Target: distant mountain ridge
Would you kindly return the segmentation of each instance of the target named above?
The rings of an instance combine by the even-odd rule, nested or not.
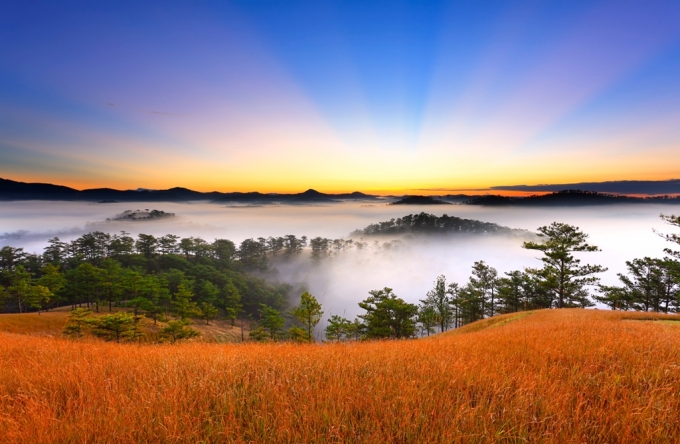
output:
[[[632,204],[659,203],[680,204],[680,196],[658,196],[642,197],[626,196],[579,190],[563,190],[558,192],[542,195],[536,195],[525,197],[513,197],[494,195],[476,196],[462,203],[466,205],[497,206],[583,206],[617,204]]]
[[[433,196],[427,196],[413,195],[411,196],[406,196],[400,200],[392,203],[389,205],[451,205],[451,202],[446,202],[437,198]]]
[[[580,190],[603,193],[634,195],[664,195],[668,194],[675,195],[680,194],[680,179],[670,179],[666,180],[627,180],[596,182],[567,183],[559,184],[520,185],[504,186],[491,186],[490,190],[501,191],[548,192],[557,192],[565,190]]]
[[[8,201],[19,200],[54,200],[99,202],[103,201],[134,202],[182,202],[196,200],[207,200],[215,202],[255,202],[259,203],[278,202],[303,203],[308,202],[325,202],[337,200],[376,200],[377,196],[370,195],[359,192],[336,194],[327,194],[311,189],[301,193],[287,194],[251,192],[200,192],[180,187],[176,187],[165,190],[119,190],[108,188],[102,188],[79,190],[64,186],[42,183],[27,183],[0,178],[0,200]]]
[[[115,202],[167,202],[210,201],[216,203],[253,203],[257,204],[276,203],[285,203],[296,204],[347,201],[375,200],[389,202],[389,199],[402,199],[392,203],[399,204],[426,205],[445,203],[488,206],[585,206],[592,205],[662,203],[671,204],[680,204],[680,196],[660,196],[638,197],[579,190],[564,190],[548,194],[523,197],[513,197],[497,195],[469,196],[463,194],[435,196],[377,196],[358,192],[335,194],[328,194],[312,189],[299,193],[286,194],[253,192],[200,192],[181,187],[176,187],[164,190],[152,190],[141,188],[134,190],[119,190],[108,188],[99,188],[80,190],[64,186],[45,183],[27,183],[0,178],[0,201],[32,200],[65,201],[80,201],[110,203]]]

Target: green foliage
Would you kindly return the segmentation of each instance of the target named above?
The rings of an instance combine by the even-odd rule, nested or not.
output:
[[[178,341],[189,339],[199,336],[201,334],[193,328],[189,327],[190,323],[188,320],[174,320],[168,322],[166,326],[160,331],[160,336],[163,341],[174,343]]]
[[[470,293],[475,300],[479,305],[479,310],[480,318],[485,316],[494,316],[496,302],[495,298],[497,290],[497,270],[487,264],[483,261],[476,261],[473,265],[472,270],[472,274],[468,285]]]
[[[78,301],[84,302],[89,306],[92,301],[98,297],[103,288],[102,283],[103,271],[91,263],[87,262],[82,262],[74,269],[69,270],[66,277],[67,278],[66,291],[70,294],[73,306]]]
[[[218,287],[210,281],[205,280],[200,287],[200,292],[198,296],[202,302],[205,302],[210,304],[214,304],[217,300],[220,291]]]
[[[66,284],[66,280],[64,275],[60,271],[60,266],[55,264],[47,263],[41,270],[42,276],[38,279],[37,283],[49,289],[52,293],[56,293],[62,290]]]
[[[176,293],[174,294],[172,304],[174,314],[183,320],[200,315],[200,310],[195,302],[192,301],[193,297],[193,292],[183,284],[180,284]]]
[[[367,332],[367,328],[366,324],[357,318],[356,318],[346,326],[346,339],[353,339],[357,341],[365,337]]]
[[[0,270],[9,271],[13,271],[15,266],[19,265],[28,255],[23,251],[23,248],[17,248],[9,246],[5,246],[0,249]]]
[[[9,287],[3,291],[3,299],[9,299],[15,301],[18,307],[20,314],[30,308],[40,311],[52,298],[53,294],[46,286],[34,284],[31,275],[22,265],[18,265],[9,272]]]
[[[180,240],[174,234],[158,237],[142,234],[133,239],[128,233],[110,234],[94,231],[67,243],[56,238],[50,239],[42,256],[28,255],[20,248],[2,247],[0,257],[0,283],[6,290],[12,286],[9,275],[20,265],[29,276],[30,284],[48,288],[52,294],[50,298],[51,306],[67,300],[73,307],[82,304],[99,308],[99,302],[106,302],[110,312],[124,301],[132,301],[136,310],[157,318],[160,313],[171,311],[170,295],[176,294],[180,283],[193,292],[190,302],[199,304],[205,302],[223,310],[232,322],[243,313],[256,314],[262,303],[278,309],[286,308],[288,295],[292,287],[288,284],[272,284],[259,277],[247,275],[241,270],[248,269],[265,270],[269,251],[258,238],[249,254],[248,241],[241,253],[229,239],[217,239],[212,243],[193,237]],[[13,287],[11,295],[7,290],[1,309],[23,312],[45,304],[39,288],[34,290],[33,301],[44,302],[37,305],[29,303],[22,285]],[[306,239],[289,235],[281,239],[286,256],[297,255],[306,243]]]
[[[415,316],[417,315],[418,309],[414,304],[406,303],[403,299],[399,298],[393,293],[391,288],[386,287],[381,290],[373,290],[368,293],[372,296],[359,303],[359,306],[367,312],[363,315],[358,316],[366,323],[366,330],[365,337],[368,339],[374,339],[387,338],[396,339],[409,338],[414,336],[416,328]]]
[[[153,305],[152,301],[144,297],[141,296],[128,301],[127,306],[133,308],[133,312],[135,316],[139,315],[141,311],[153,311]]]
[[[291,326],[288,331],[288,336],[293,342],[302,343],[306,343],[311,342],[311,338],[308,333],[306,329],[296,326]]]
[[[275,309],[264,304],[262,304],[259,313],[260,317],[259,322],[259,326],[262,327],[270,339],[275,341],[280,339],[281,333],[285,324],[285,320],[278,310]]]
[[[548,226],[540,227],[538,236],[545,239],[543,243],[525,242],[523,248],[540,251],[545,255],[541,258],[544,268],[529,271],[556,294],[557,307],[562,308],[566,306],[579,306],[583,307],[592,305],[587,297],[586,286],[596,285],[599,281],[593,274],[604,272],[607,268],[597,265],[580,265],[580,260],[575,258],[573,252],[592,252],[601,251],[595,246],[587,243],[588,235],[584,233],[576,226],[555,222]]]
[[[679,277],[680,265],[677,261],[669,259],[662,260],[647,257],[626,262],[628,274],[617,274],[623,286],[600,286],[601,295],[594,297],[599,301],[609,306],[613,309],[627,310],[632,309],[646,311],[660,311],[667,312],[675,310],[680,306],[680,281]]]
[[[326,339],[331,342],[335,341],[358,340],[366,336],[366,325],[358,319],[351,321],[338,315],[334,315],[329,318],[327,327],[325,328]]]
[[[233,260],[235,256],[237,251],[235,245],[232,241],[225,239],[216,239],[213,243],[213,250],[216,258],[224,264],[229,266]]]
[[[433,289],[428,292],[425,299],[421,300],[422,306],[419,310],[418,318],[425,328],[429,336],[430,331],[435,325],[439,325],[440,332],[446,331],[451,323],[452,311],[450,294],[447,290],[446,280],[445,276],[440,275],[435,282]]]
[[[599,285],[600,294],[594,296],[595,300],[606,305],[613,310],[622,310],[626,311],[630,309],[634,308],[634,296],[627,288],[619,286],[611,286]]]
[[[304,292],[301,296],[300,304],[291,311],[291,313],[302,325],[309,342],[314,342],[313,331],[315,327],[319,322],[323,314],[322,307],[315,297],[308,292]]]
[[[663,215],[659,216],[668,224],[676,227],[680,227],[680,216],[670,215]],[[673,233],[669,234],[660,234],[663,238],[670,242],[680,245],[680,234]],[[669,248],[663,250],[665,253],[677,259],[680,259],[680,251],[673,250]]]
[[[269,340],[270,336],[266,329],[263,326],[259,325],[255,327],[257,328],[252,329],[249,333],[249,337],[254,340],[260,342],[265,342]]]
[[[136,242],[135,243],[135,248],[139,253],[144,255],[148,259],[153,257],[156,255],[158,244],[158,240],[154,236],[150,235],[143,234],[139,234]]]
[[[333,315],[328,319],[328,324],[325,329],[325,335],[327,340],[332,342],[345,340],[348,336],[350,328],[351,322],[348,320],[338,315]]]
[[[117,342],[126,341],[133,341],[139,339],[142,335],[140,328],[141,317],[124,312],[120,312],[113,314],[107,314],[102,316],[87,318],[87,323],[91,328],[94,335],[106,341],[113,341]]]
[[[201,319],[205,320],[208,326],[210,321],[216,319],[217,315],[218,315],[219,311],[215,306],[209,303],[201,302],[199,310]]]
[[[440,217],[423,212],[419,214],[411,214],[406,216],[375,224],[371,224],[362,230],[358,230],[352,233],[353,236],[365,236],[391,234],[418,233],[438,234],[443,233],[457,232],[476,233],[488,233],[493,232],[497,233],[520,234],[524,234],[527,232],[520,230],[515,230],[492,223],[483,222],[475,220],[462,219],[454,216],[444,215]]]
[[[68,320],[63,332],[65,336],[75,339],[82,337],[90,325],[88,321],[92,312],[91,310],[84,308],[77,308],[72,310],[68,318]]]
[[[526,287],[528,276],[520,271],[517,270],[505,273],[506,277],[499,278],[497,282],[498,290],[498,297],[500,304],[500,313],[504,313],[515,312],[523,310],[528,310],[528,300],[527,295],[524,290]]]
[[[155,319],[167,319],[170,310],[183,322],[198,316],[210,323],[222,311],[232,324],[244,312],[249,315],[259,314],[259,322],[251,335],[256,340],[282,340],[286,321],[280,312],[286,308],[293,287],[287,283],[273,284],[262,278],[246,274],[244,270],[267,272],[269,258],[276,255],[279,262],[298,255],[307,244],[307,238],[290,235],[246,240],[237,248],[230,240],[218,239],[211,243],[192,237],[139,235],[135,240],[127,233],[113,234],[90,232],[68,243],[51,238],[42,256],[25,253],[22,248],[6,247],[0,249],[0,308],[22,312],[56,306],[62,301],[69,301],[74,308],[78,305],[94,306],[99,312],[99,302],[107,302],[109,307],[126,305],[134,309],[134,315],[144,314]],[[494,268],[481,261],[475,262],[470,280],[465,284],[447,283],[444,276],[439,276],[419,307],[406,303],[392,294],[390,289],[376,290],[360,305],[367,313],[352,321],[332,315],[325,330],[328,341],[369,338],[400,338],[414,336],[416,321],[422,334],[441,331],[496,314],[543,308],[591,305],[587,289],[599,283],[594,275],[606,269],[596,265],[581,265],[575,253],[598,251],[597,247],[587,244],[587,234],[568,224],[554,223],[538,230],[543,242],[525,242],[522,247],[543,252],[542,268],[510,271],[500,277]],[[615,309],[674,312],[680,310],[680,253],[667,249],[665,259],[641,258],[627,262],[627,273],[619,275],[620,286],[599,286],[600,294],[595,299]],[[484,230],[503,227],[480,225],[447,216],[440,218],[422,213],[372,226],[372,233]],[[322,317],[321,304],[306,292],[291,313],[298,324],[288,329],[288,337],[297,341],[313,341],[313,330]],[[367,244],[354,240],[315,238],[309,242],[314,260],[338,254],[346,248],[362,249]],[[661,216],[667,223],[680,228],[680,217]],[[76,337],[86,329],[83,322],[71,323]],[[662,235],[668,241],[680,244],[678,234]]]
[[[243,306],[241,303],[241,295],[238,289],[230,279],[224,286],[222,291],[223,297],[223,306],[225,310],[226,316],[231,322],[232,326],[233,326],[237,317],[243,310]]]
[[[258,270],[263,271],[268,268],[267,251],[266,239],[260,238],[257,241],[253,239],[246,239],[241,243],[238,251],[238,255],[240,262],[245,269],[250,270]]]
[[[435,331],[433,327],[437,325],[440,318],[436,309],[434,306],[427,302],[423,302],[418,308],[417,319],[421,326],[421,336],[425,334],[428,336]]]

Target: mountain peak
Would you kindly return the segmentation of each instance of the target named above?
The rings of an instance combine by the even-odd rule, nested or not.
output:
[[[304,192],[300,194],[302,195],[309,196],[320,196],[324,194],[322,193],[321,193],[316,190],[313,189],[309,189]]]

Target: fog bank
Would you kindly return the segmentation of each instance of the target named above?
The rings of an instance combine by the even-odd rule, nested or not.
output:
[[[337,238],[347,237],[352,231],[374,223],[423,211],[440,216],[444,214],[535,231],[537,227],[556,221],[577,225],[590,235],[590,241],[601,248],[603,252],[579,254],[584,263],[600,263],[610,270],[601,275],[604,283],[616,283],[616,273],[625,272],[625,261],[644,256],[662,257],[667,243],[653,232],[653,228],[667,232],[674,230],[662,222],[658,214],[676,214],[679,207],[668,205],[617,205],[577,208],[515,208],[464,206],[391,206],[382,204],[342,203],[310,206],[278,205],[254,207],[231,207],[203,202],[183,203],[121,203],[99,204],[80,202],[49,202],[23,201],[0,203],[0,246],[9,245],[23,248],[29,252],[41,252],[49,238],[56,236],[68,241],[84,233],[97,230],[113,233],[123,230],[134,235],[144,233],[158,236],[170,233],[185,237],[198,236],[210,241],[215,238],[227,238],[238,244],[244,239],[292,234],[299,236]],[[402,298],[414,302],[423,297],[439,274],[461,283],[467,280],[473,262],[481,259],[498,269],[499,273],[531,266],[539,266],[538,253],[521,249],[521,239],[481,235],[454,235],[444,239],[437,237],[419,237],[395,250],[381,251],[374,249],[345,252],[314,265],[306,253],[291,263],[277,265],[279,279],[291,282],[307,282],[311,291],[324,303],[327,313],[353,315],[357,312],[356,303],[365,298],[369,290],[389,286]],[[175,213],[176,217],[144,221],[105,221],[124,210],[154,209]],[[380,244],[389,239],[379,237]],[[374,239],[365,238],[371,245]]]

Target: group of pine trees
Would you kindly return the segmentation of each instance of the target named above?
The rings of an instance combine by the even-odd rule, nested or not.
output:
[[[462,233],[474,233],[483,234],[494,233],[516,235],[525,235],[529,234],[527,231],[508,228],[494,223],[485,222],[451,216],[445,214],[439,217],[435,215],[422,212],[418,214],[410,214],[400,218],[394,218],[388,221],[371,224],[364,229],[353,231],[352,236],[390,235],[399,234],[439,234]]]
[[[123,232],[119,236],[94,231],[65,244],[56,238],[50,240],[42,255],[25,254],[21,248],[5,247],[0,250],[0,306],[13,311],[43,310],[69,303],[73,310],[66,333],[76,338],[87,331],[108,340],[133,340],[139,336],[139,322],[142,316],[166,322],[160,336],[170,342],[191,337],[196,333],[189,327],[191,320],[200,319],[208,323],[218,317],[234,320],[248,316],[257,321],[248,335],[255,340],[292,340],[302,342],[314,341],[316,327],[323,315],[321,304],[311,294],[303,292],[298,306],[287,310],[292,287],[288,284],[273,284],[248,272],[267,270],[269,259],[276,256],[292,257],[300,254],[308,244],[306,237],[289,236],[265,239],[247,239],[237,248],[230,240],[218,239],[211,243],[193,237],[181,239],[173,235],[159,237],[141,234],[135,239]],[[673,312],[680,311],[680,252],[668,248],[664,259],[641,258],[626,262],[628,274],[619,274],[620,286],[601,286],[596,275],[607,270],[603,266],[583,264],[573,253],[600,251],[579,228],[561,222],[538,228],[538,241],[526,241],[522,247],[542,253],[542,267],[506,272],[500,277],[496,269],[482,261],[475,262],[468,283],[449,283],[441,275],[417,306],[396,296],[391,288],[369,291],[370,296],[358,305],[365,312],[352,321],[335,315],[329,317],[324,333],[328,341],[386,338],[401,339],[443,331],[498,314],[545,308],[586,307],[594,305],[593,299],[616,309]],[[340,251],[352,243],[316,238],[310,242],[313,257],[333,247]],[[680,227],[680,216],[661,216],[667,223]],[[680,245],[680,236],[668,233],[666,240]],[[114,306],[124,306],[129,312],[112,312]],[[108,311],[107,315],[91,316],[93,312]],[[591,297],[588,289],[595,289],[599,292]]]
[[[587,243],[588,236],[576,227],[566,224],[554,223],[538,229],[539,242],[523,242],[523,248],[542,252],[542,267],[511,271],[499,276],[497,270],[482,261],[475,262],[468,282],[462,286],[457,283],[447,283],[445,276],[439,276],[431,289],[418,305],[408,303],[396,296],[390,288],[368,292],[372,295],[358,305],[367,312],[353,321],[335,315],[330,317],[325,332],[328,340],[336,341],[366,338],[404,338],[444,331],[499,314],[544,308],[587,307],[595,305],[593,299],[617,310],[639,310],[669,313],[680,311],[680,252],[669,249],[664,250],[667,256],[662,259],[644,258],[626,262],[629,274],[619,274],[620,286],[600,285],[597,274],[607,270],[603,266],[583,264],[573,253],[600,251],[597,247]],[[672,225],[680,227],[680,216],[662,216],[663,220]],[[661,235],[670,242],[680,244],[680,234]],[[591,298],[589,287],[597,292]]]
[[[220,239],[210,243],[198,238],[185,238],[169,235],[158,238],[141,233],[136,239],[123,232],[119,236],[94,231],[65,244],[56,238],[50,240],[42,255],[28,254],[21,249],[7,246],[0,249],[0,308],[7,312],[39,311],[69,304],[73,309],[86,308],[95,312],[112,312],[114,307],[124,306],[132,311],[134,316],[144,315],[155,320],[172,317],[182,320],[200,318],[208,322],[218,316],[233,320],[242,315],[256,315],[262,304],[280,310],[287,306],[292,286],[284,283],[273,283],[249,273],[249,265],[239,256],[240,252],[230,240]]]

